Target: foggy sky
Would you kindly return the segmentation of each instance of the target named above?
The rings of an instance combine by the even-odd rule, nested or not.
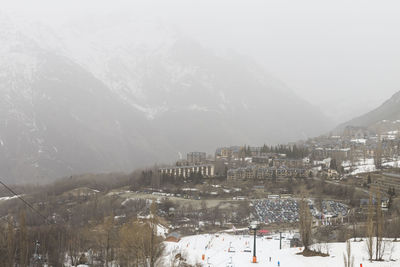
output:
[[[134,1],[130,0],[63,0],[10,1],[0,0],[1,9],[20,17],[39,20],[47,24],[57,27],[72,19],[85,16],[89,19],[95,14],[103,14],[124,12],[143,20],[157,19],[173,26],[190,36],[194,37],[206,45],[219,50],[232,50],[251,57],[263,65],[268,72],[288,85],[293,91],[321,109],[338,122],[344,121],[374,108],[400,89],[399,75],[400,71],[400,3],[396,1],[364,1],[282,0],[271,1],[267,0],[201,0],[197,1],[189,0]]]

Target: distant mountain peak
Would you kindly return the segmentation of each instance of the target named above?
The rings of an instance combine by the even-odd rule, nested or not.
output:
[[[397,103],[399,103],[400,101],[400,91],[396,92],[389,100],[389,101],[393,101]]]
[[[131,171],[135,168],[159,162],[174,162],[177,152],[197,149],[212,153],[216,147],[227,145],[256,144],[285,142],[316,135],[326,131],[330,123],[319,111],[304,100],[294,94],[282,83],[269,75],[259,66],[250,60],[234,55],[214,53],[212,49],[201,46],[194,40],[155,23],[136,24],[135,20],[114,19],[95,23],[71,25],[57,31],[33,24],[14,28],[10,22],[13,34],[7,35],[0,47],[0,58],[4,64],[0,65],[0,174],[10,181],[45,181],[58,177],[87,172]],[[0,31],[8,32],[2,24],[5,19],[0,16]]]
[[[400,91],[393,94],[391,98],[386,101],[381,105],[375,109],[363,115],[353,119],[349,121],[338,126],[336,130],[341,131],[348,126],[358,126],[367,128],[378,131],[382,131],[383,129],[388,130],[396,129],[397,130],[400,126]]]

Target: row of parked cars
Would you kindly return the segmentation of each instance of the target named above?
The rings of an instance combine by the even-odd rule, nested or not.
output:
[[[265,199],[253,201],[254,215],[259,221],[267,224],[272,223],[294,223],[299,221],[299,203],[294,199]],[[320,219],[326,217],[330,217],[347,216],[349,209],[347,205],[336,201],[328,200],[322,200],[320,209],[318,209],[312,200],[309,200],[308,203],[311,213],[315,218]]]

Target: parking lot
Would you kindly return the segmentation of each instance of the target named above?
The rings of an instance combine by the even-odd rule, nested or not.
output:
[[[261,222],[268,224],[273,223],[294,223],[299,221],[299,204],[297,200],[293,199],[264,199],[262,200],[257,200],[253,201],[254,213],[255,218]],[[328,200],[323,200],[321,203],[321,210],[317,210],[316,206],[312,200],[308,200],[309,205],[311,214],[317,219],[320,219],[327,216],[332,217],[336,217],[340,216],[345,217],[348,213],[348,206],[342,203],[336,201]]]
[[[292,199],[266,199],[262,200],[258,200],[253,202],[255,213],[256,218],[261,222],[268,223],[266,224],[273,223],[293,223],[299,221],[299,206],[296,200]]]

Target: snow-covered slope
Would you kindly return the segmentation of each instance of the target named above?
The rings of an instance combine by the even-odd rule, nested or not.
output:
[[[60,53],[42,46],[40,41],[30,38],[30,35],[18,30],[13,32],[13,28],[2,27],[2,35],[7,37],[7,46],[3,46],[0,56],[2,63],[0,67],[0,137],[1,141],[0,154],[0,166],[1,174],[8,181],[44,181],[48,179],[73,174],[94,171],[98,172],[113,171],[129,171],[133,168],[167,156],[163,151],[168,151],[167,143],[158,140],[157,133],[139,111],[124,103],[105,85],[85,69]]]
[[[185,151],[195,149],[210,151],[217,145],[240,143],[260,144],[264,142],[272,143],[298,139],[321,133],[330,124],[322,114],[308,103],[295,95],[282,83],[269,75],[252,61],[234,54],[218,54],[211,50],[200,45],[192,39],[157,22],[141,21],[131,18],[109,16],[104,24],[96,20],[82,28],[75,25],[71,31],[71,26],[65,30],[64,38],[67,45],[66,53],[88,69],[126,102],[141,111],[149,119],[162,128],[166,137],[177,150]],[[200,129],[207,129],[206,133]]]
[[[207,235],[189,236],[182,239],[178,243],[170,242],[165,242],[166,249],[161,266],[170,266],[177,254],[181,254],[182,258],[186,259],[188,263],[193,265],[197,263],[201,266],[214,267],[248,267],[256,265],[251,263],[252,259],[253,245],[253,237],[249,236],[221,234],[217,235]],[[283,242],[282,250],[279,249],[279,235],[275,235],[273,239],[257,238],[257,266],[275,266],[318,267],[322,266],[329,267],[334,267],[343,266],[343,256],[346,252],[346,243],[332,243],[317,245],[313,246],[316,248],[321,248],[322,253],[328,251],[331,256],[325,257],[305,257],[295,254],[302,250],[298,248],[289,248],[289,241],[285,240]],[[384,243],[386,247],[384,259],[386,261],[370,263],[364,242],[351,242],[351,250],[354,257],[354,266],[368,266],[391,267],[397,266],[400,259],[399,246],[399,242],[390,242],[388,241]],[[201,260],[204,253],[205,259]]]
[[[295,95],[281,83],[267,74],[258,66],[249,60],[233,54],[219,55],[186,36],[159,23],[150,21],[145,22],[121,16],[115,16],[75,22],[56,29],[33,23],[20,22],[0,14],[0,61],[0,174],[16,181],[53,178],[83,172],[114,171],[128,171],[140,166],[157,162],[173,162],[177,153],[192,150],[213,151],[217,146],[233,144],[255,144],[285,142],[321,133],[327,129],[327,121],[321,113],[305,101]]]

